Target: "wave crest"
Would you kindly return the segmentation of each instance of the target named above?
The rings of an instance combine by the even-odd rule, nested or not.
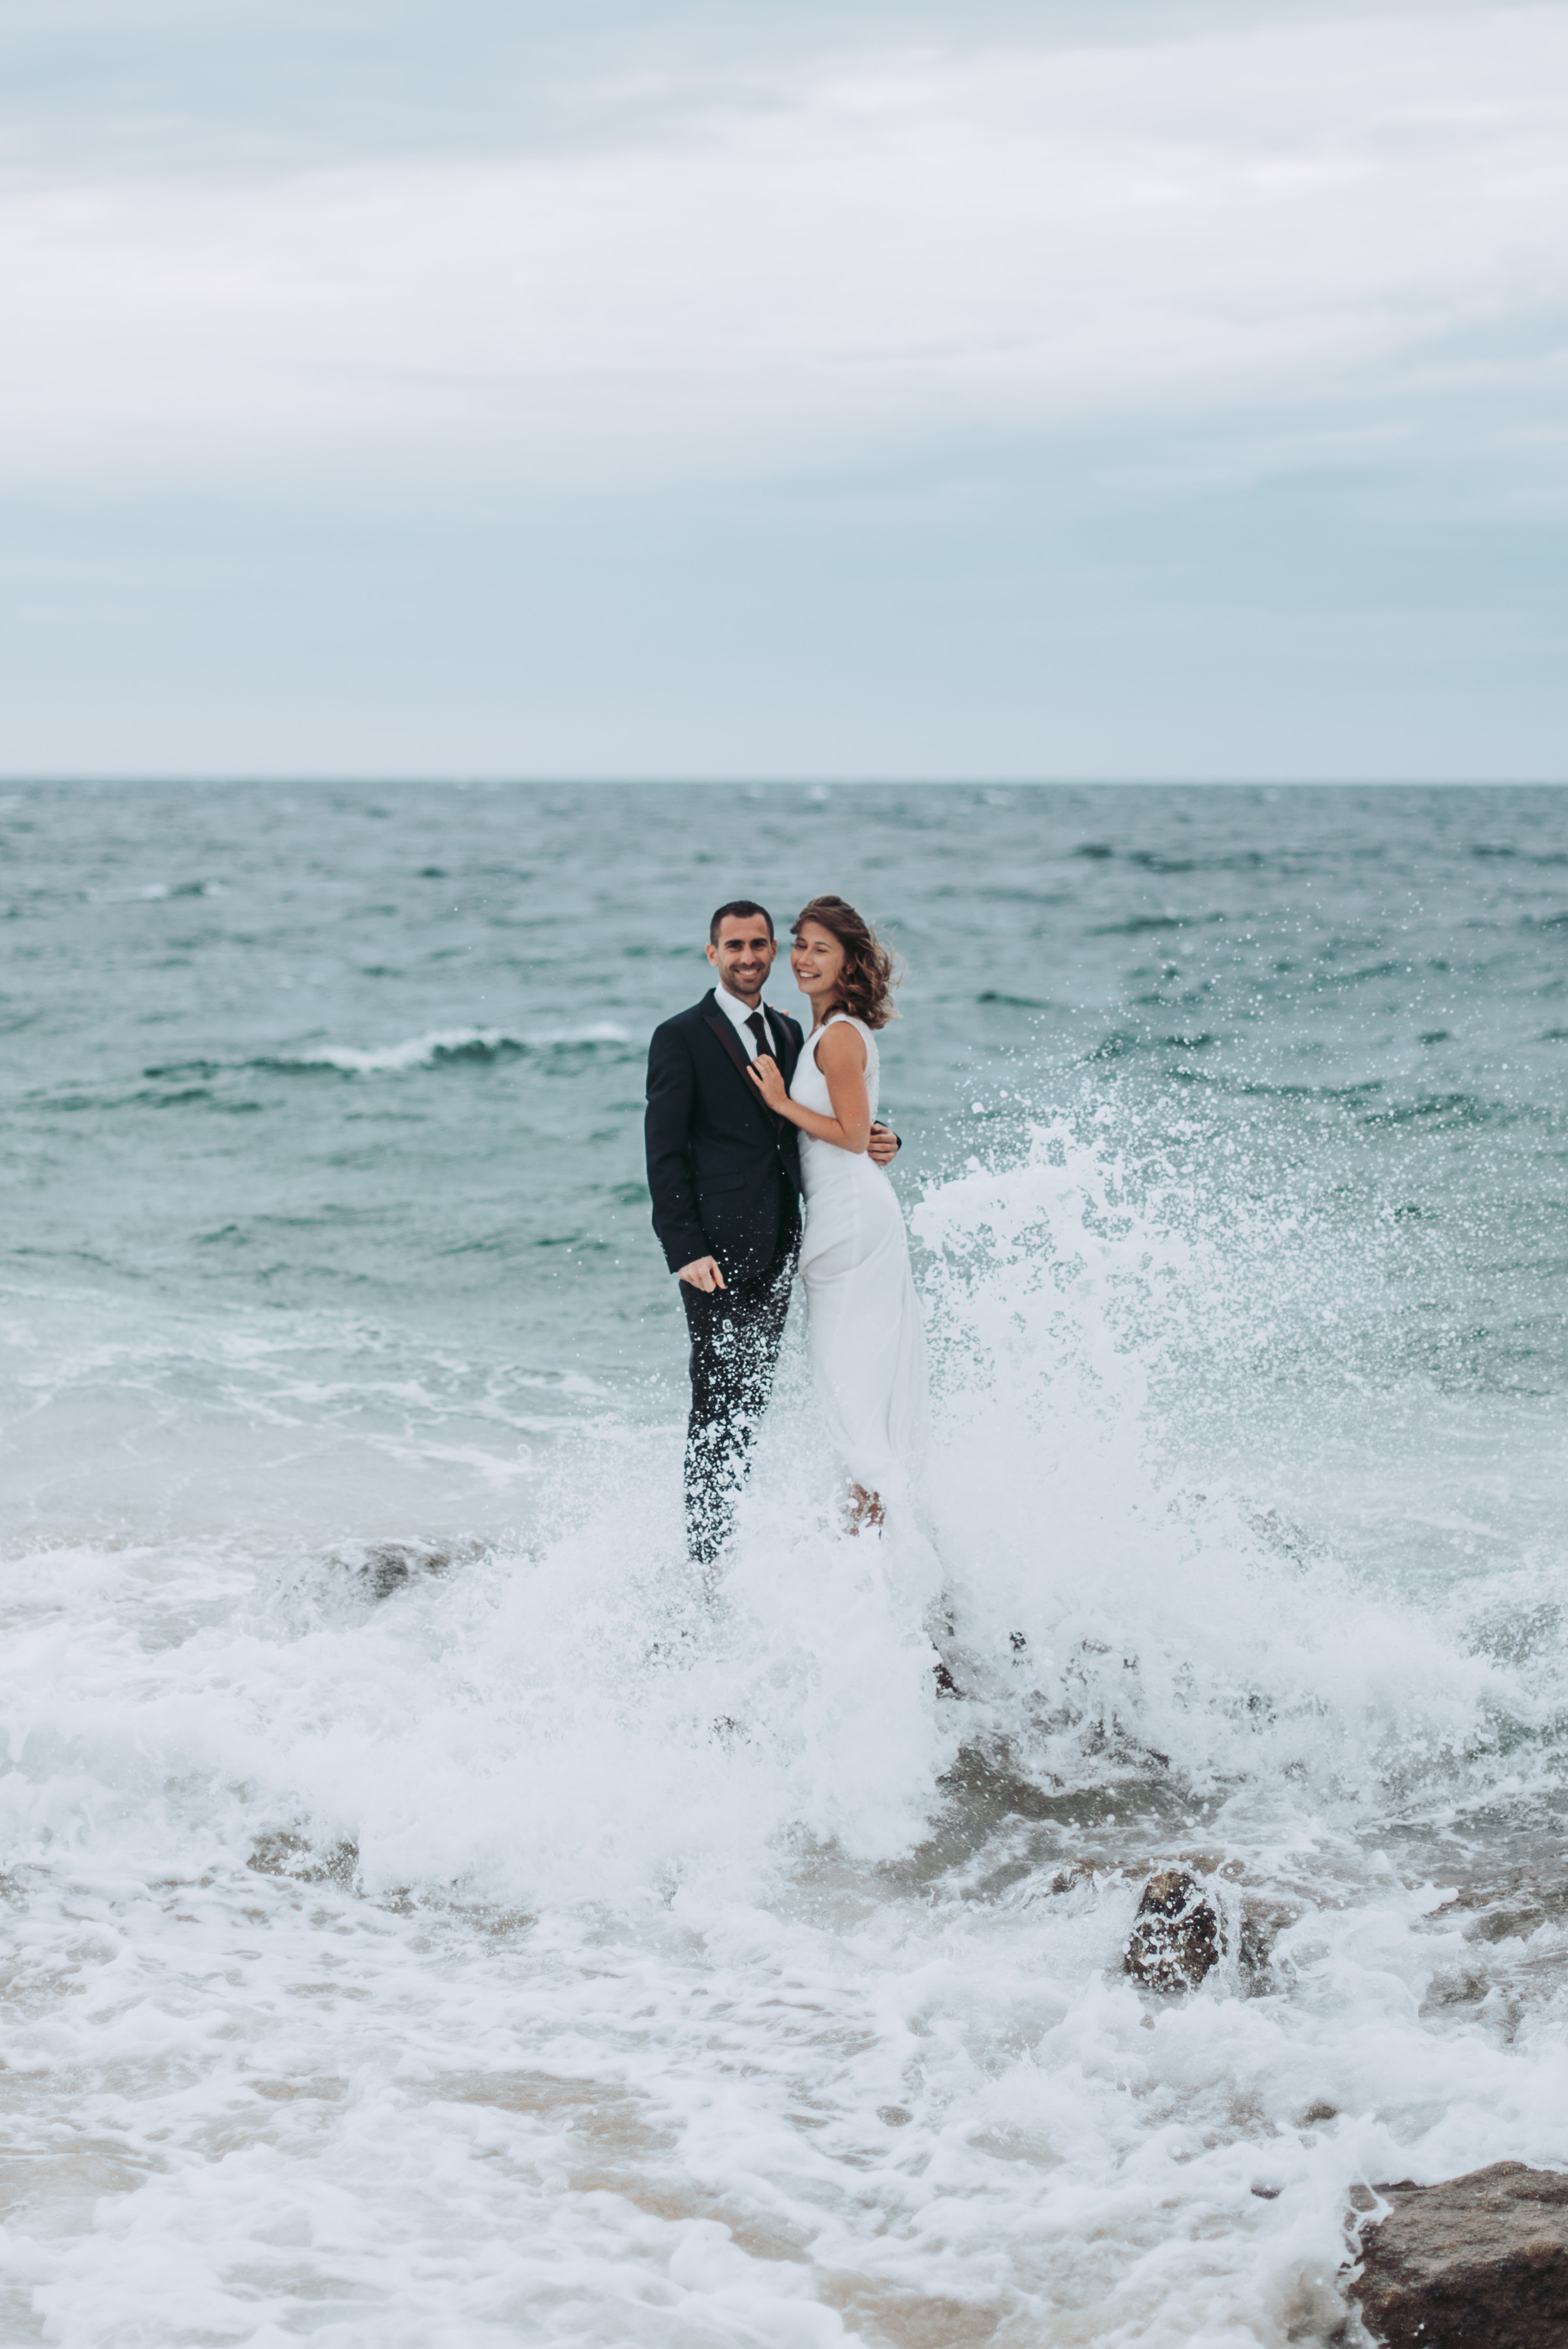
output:
[[[328,1045],[298,1052],[259,1057],[246,1065],[284,1072],[313,1072],[325,1069],[359,1077],[392,1073],[459,1062],[488,1063],[533,1053],[592,1049],[603,1045],[624,1045],[631,1041],[626,1030],[612,1023],[603,1022],[574,1029],[521,1036],[501,1030],[459,1029],[430,1032],[390,1045],[366,1050],[346,1046]]]

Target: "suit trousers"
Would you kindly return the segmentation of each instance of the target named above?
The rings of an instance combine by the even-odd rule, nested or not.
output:
[[[731,1537],[737,1504],[748,1474],[751,1448],[771,1391],[782,1339],[800,1235],[797,1218],[787,1247],[766,1274],[708,1294],[680,1283],[690,1336],[691,1406],[685,1459],[685,1498],[688,1549],[693,1561],[712,1567]]]

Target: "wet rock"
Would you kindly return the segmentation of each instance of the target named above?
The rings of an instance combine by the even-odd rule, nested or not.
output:
[[[1186,1850],[1159,1866],[1079,1859],[1047,1871],[1015,1861],[985,1881],[986,1890],[1017,1907],[1072,1897],[1083,1904],[1111,1887],[1143,1882],[1140,1910],[1125,1955],[1125,1971],[1151,1987],[1182,1989],[1207,1974],[1220,1957],[1235,1956],[1238,1990],[1243,1995],[1267,1995],[1287,1986],[1295,1972],[1288,1958],[1275,1954],[1278,1937],[1299,1922],[1307,1906],[1301,1899],[1244,1886],[1243,1866],[1222,1851]]]
[[[1470,1964],[1441,1969],[1430,1979],[1419,2012],[1423,2016],[1440,2012],[1446,2008],[1465,2004],[1479,2004],[1486,1999],[1493,1986],[1492,1974],[1483,1964]]]
[[[483,1555],[483,1545],[469,1540],[445,1544],[416,1538],[357,1544],[332,1553],[329,1563],[349,1572],[364,1595],[377,1601],[419,1579],[444,1575],[455,1566],[469,1562]]]
[[[1527,2011],[1560,1992],[1568,1973],[1568,1869],[1558,1864],[1533,1862],[1525,1866],[1478,1874],[1446,1894],[1433,1919],[1442,1926],[1461,1923],[1467,1950],[1457,1953],[1433,1973],[1422,2004],[1423,2014],[1468,2004],[1480,2009],[1490,2028],[1510,2041]]]
[[[1460,1887],[1437,1914],[1446,1918],[1453,1909],[1474,1913],[1465,1930],[1468,1940],[1492,1942],[1530,1936],[1543,1923],[1561,1924],[1568,1920],[1568,1867],[1529,1865],[1482,1877]]]
[[[318,1847],[296,1830],[278,1830],[257,1838],[247,1864],[253,1872],[289,1878],[298,1882],[317,1884],[330,1882],[347,1888],[353,1884],[358,1867],[358,1847],[347,1839]]]
[[[368,1547],[358,1572],[375,1598],[383,1599],[419,1577],[445,1573],[453,1562],[452,1553],[433,1544],[411,1542],[386,1542]]]
[[[1237,1953],[1239,1963],[1250,1991],[1258,1995],[1277,1986],[1281,1977],[1288,1981],[1292,1971],[1288,1964],[1276,1965],[1274,1951],[1279,1935],[1299,1921],[1304,1911],[1301,1903],[1249,1891],[1242,1895],[1242,1912]]]
[[[1457,2178],[1424,2188],[1407,2180],[1376,2189],[1393,2209],[1366,2237],[1362,2274],[1351,2286],[1368,2330],[1389,2349],[1562,2349],[1568,2341],[1568,2176],[1504,2161]]]
[[[1145,1987],[1165,1992],[1181,1992],[1201,1982],[1226,1953],[1228,1940],[1223,1912],[1211,1886],[1183,1868],[1165,1868],[1151,1874],[1145,1887],[1124,1954],[1124,1971]]]

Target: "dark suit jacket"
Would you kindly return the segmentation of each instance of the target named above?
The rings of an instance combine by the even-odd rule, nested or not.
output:
[[[746,1050],[711,989],[701,1002],[662,1024],[653,1036],[649,1051],[645,1137],[653,1224],[672,1272],[711,1253],[729,1281],[758,1277],[770,1268],[799,1230],[799,1159],[798,1128],[768,1110],[748,1076]],[[788,1085],[803,1045],[802,1030],[787,1014],[769,1013],[776,1057]]]

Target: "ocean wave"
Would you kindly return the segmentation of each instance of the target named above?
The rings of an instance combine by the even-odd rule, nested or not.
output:
[[[1228,917],[1224,911],[1216,910],[1206,913],[1182,913],[1170,911],[1154,914],[1140,914],[1122,920],[1095,926],[1086,934],[1096,936],[1134,936],[1168,930],[1203,927],[1224,923]]]
[[[333,1045],[263,1054],[231,1063],[204,1057],[144,1067],[142,1074],[148,1081],[201,1082],[231,1071],[264,1071],[273,1073],[368,1076],[460,1063],[489,1063],[526,1055],[588,1051],[605,1046],[623,1046],[632,1041],[627,1031],[613,1023],[602,1022],[567,1030],[538,1031],[525,1036],[500,1030],[459,1029],[429,1032],[387,1046],[368,1049]]]
[[[346,1046],[328,1045],[291,1053],[260,1056],[244,1065],[288,1074],[328,1071],[357,1076],[394,1073],[458,1062],[489,1063],[532,1053],[588,1050],[605,1045],[624,1045],[630,1041],[627,1030],[604,1021],[579,1028],[523,1036],[499,1030],[460,1029],[430,1032],[387,1046],[366,1050]]]
[[[1024,1154],[930,1182],[916,1211],[936,1390],[928,1549],[892,1526],[870,1555],[836,1524],[835,1473],[795,1353],[762,1434],[722,1592],[694,1590],[683,1554],[678,1396],[657,1388],[629,1423],[607,1388],[571,1423],[502,1357],[365,1304],[296,1319],[224,1283],[177,1328],[123,1284],[108,1316],[84,1281],[63,1373],[30,1347],[23,1406],[68,1532],[90,1509],[126,1533],[15,1545],[8,1670],[28,1749],[5,1784],[7,1864],[32,1966],[6,2085],[27,2127],[59,2134],[135,2067],[129,2127],[163,2131],[169,2166],[116,2189],[107,2224],[84,2238],[75,2178],[41,2195],[20,2271],[67,2340],[108,2339],[127,2300],[125,2241],[148,2251],[129,2289],[152,2338],[200,2220],[201,2304],[242,2336],[260,2256],[277,2305],[332,2292],[342,2241],[391,2276],[405,2339],[449,2337],[454,2273],[482,2328],[514,2260],[588,2312],[580,2332],[652,2349],[677,2288],[680,2338],[824,2345],[844,2334],[776,2261],[791,2296],[765,2298],[711,2212],[710,2175],[730,2178],[726,2220],[837,2230],[845,2271],[891,2209],[903,2231],[900,2291],[1009,2294],[1088,2338],[1282,2340],[1270,2311],[1341,2257],[1340,2211],[1356,2176],[1442,2170],[1556,2143],[1567,2077],[1553,1974],[1449,1898],[1479,1868],[1550,1868],[1564,1691],[1549,1412],[1351,1379],[1342,1316],[1397,1323],[1387,1273],[1408,1236],[1318,1217],[1312,1186],[1103,1102],[1027,1132]],[[1231,1943],[1208,1986],[1158,2002],[1128,1982],[1122,1955],[1150,1866],[1181,1861],[1209,1884]],[[641,2186],[700,2096],[704,2170],[652,2244]],[[557,2182],[580,2160],[624,2184],[583,2253]],[[79,1990],[84,1881],[125,1987],[113,2006]],[[923,2258],[961,2163],[965,2240]],[[723,2256],[710,2316],[684,2282]],[[1169,2249],[1149,2286],[1153,2198]]]

